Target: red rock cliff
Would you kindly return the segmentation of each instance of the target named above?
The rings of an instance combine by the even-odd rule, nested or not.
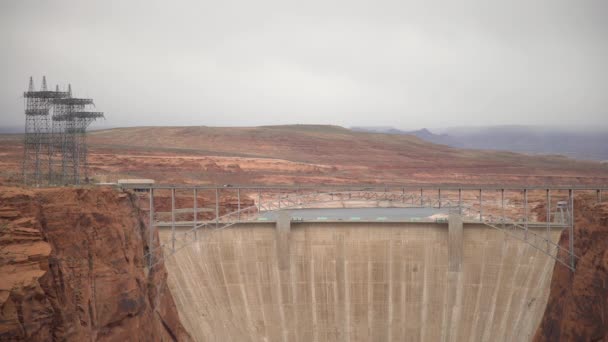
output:
[[[166,282],[166,270],[161,263],[150,272],[145,266],[144,253],[148,250],[146,225],[132,195],[102,188],[89,189],[63,188],[33,190],[20,188],[0,188],[0,340],[51,341],[187,341],[191,339],[180,323],[174,302]]]
[[[575,229],[574,240],[575,254],[580,257],[576,265],[576,269],[574,273],[557,263],[554,269],[551,285],[550,295],[546,310],[535,336],[534,341],[608,341],[608,203],[598,204],[596,200],[590,196],[577,196],[575,202]],[[561,246],[567,246],[568,242],[567,231],[561,235]]]

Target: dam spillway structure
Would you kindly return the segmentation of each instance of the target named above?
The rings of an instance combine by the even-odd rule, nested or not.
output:
[[[572,247],[560,244],[560,236],[573,241],[574,210],[574,190],[567,188],[490,187],[483,189],[450,187],[410,189],[378,189],[372,188],[315,190],[302,187],[202,187],[146,185],[149,196],[150,244],[161,248],[147,254],[152,269],[161,257],[168,271],[168,284],[185,327],[196,341],[525,341],[531,339],[545,311],[554,267],[563,267],[574,271],[577,258]],[[371,204],[379,208],[410,209],[415,213],[429,208],[447,215],[428,218],[364,217],[303,216],[296,211],[305,208],[365,208]],[[575,191],[597,192],[599,202],[605,187],[581,188]],[[219,207],[218,203],[231,203],[237,210],[231,211]],[[241,203],[243,198],[257,200]]]
[[[89,110],[90,106],[94,106],[93,99],[72,98],[71,84],[66,91],[60,90],[58,84],[54,91],[49,91],[45,76],[39,91],[35,90],[33,80],[30,76],[28,91],[24,92],[26,123],[25,122],[23,169],[22,175],[24,184],[37,186],[46,185],[56,185],[79,184],[83,181],[88,182],[88,152],[86,140],[86,130],[92,122],[104,117],[103,113]]]

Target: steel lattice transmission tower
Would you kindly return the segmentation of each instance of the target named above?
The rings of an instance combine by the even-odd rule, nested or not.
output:
[[[60,91],[57,85],[55,91],[48,91],[45,77],[40,91],[34,91],[33,81],[31,77],[28,91],[23,94],[26,101],[26,124],[24,148],[23,179],[25,184],[43,185],[79,184],[83,178],[88,182],[88,172],[86,134],[86,129],[93,121],[104,117],[103,113],[87,111],[87,107],[94,105],[92,99],[73,98],[70,85],[67,91]]]
[[[92,99],[66,97],[52,100],[55,108],[52,118],[52,126],[53,138],[51,158],[53,183],[58,184],[79,184],[82,177],[88,181],[88,168],[87,155],[86,132],[87,127],[96,119],[104,117],[103,113],[87,111],[85,107],[95,105]]]
[[[40,185],[48,182],[50,175],[50,152],[49,154],[51,138],[50,125],[49,118],[53,100],[68,96],[68,92],[52,91],[47,91],[46,77],[43,77],[41,89],[37,92],[34,87],[33,79],[30,77],[28,89],[24,94],[25,104],[25,114],[26,118],[24,140],[23,177],[23,181],[27,184]]]

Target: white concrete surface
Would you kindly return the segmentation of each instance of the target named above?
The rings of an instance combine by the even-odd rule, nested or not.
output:
[[[197,341],[520,341],[529,340],[540,320],[545,309],[554,260],[523,242],[505,237],[504,233],[482,225],[465,224],[462,233],[462,265],[458,272],[448,260],[448,225],[433,223],[292,223],[289,230],[283,228],[278,232],[274,223],[243,224],[209,234],[196,243],[180,251],[166,261],[169,274],[169,285],[176,301],[182,322]],[[169,231],[161,229],[161,239],[169,239]],[[288,260],[277,260],[286,250]],[[278,241],[287,242],[289,247],[279,246]],[[556,242],[559,233],[555,231],[552,237]]]

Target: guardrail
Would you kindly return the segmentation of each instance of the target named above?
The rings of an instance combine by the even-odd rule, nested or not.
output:
[[[573,238],[569,240],[569,248],[564,248],[551,241],[549,236],[552,229],[568,229],[569,235],[573,237],[574,215],[573,190],[592,189],[597,191],[599,201],[601,201],[602,187],[566,188],[560,187],[544,189],[546,193],[547,216],[545,223],[529,223],[528,192],[534,190],[529,188],[489,187],[500,192],[500,205],[496,202],[493,208],[501,212],[500,215],[484,213],[483,188],[474,188],[475,194],[472,200],[463,198],[463,192],[470,191],[467,187],[442,187],[406,188],[372,187],[368,186],[346,187],[293,187],[271,186],[251,188],[179,186],[154,185],[144,189],[149,195],[150,249],[146,256],[150,267],[199,239],[205,234],[230,227],[238,223],[254,221],[260,218],[262,214],[280,210],[317,207],[327,207],[329,203],[344,208],[348,204],[363,202],[370,206],[385,206],[405,208],[434,208],[462,214],[471,220],[480,222],[525,242],[542,251],[570,269],[574,271],[577,258],[573,251]],[[509,221],[505,212],[505,192],[509,189],[516,189],[522,193],[523,215],[521,222]],[[226,191],[237,192],[237,209],[220,216],[220,195]],[[155,212],[154,191],[171,190],[171,211]],[[171,227],[171,239],[165,243],[157,242],[163,253],[154,253],[154,232],[157,227]],[[201,208],[197,206],[198,191],[215,191],[215,208]],[[176,191],[193,191],[193,206],[186,208],[176,208],[175,201]],[[556,212],[551,211],[551,191],[562,191],[568,190],[567,201],[559,201]],[[246,196],[254,198],[254,205],[241,208],[241,191],[246,189],[250,191]],[[543,237],[527,228],[534,224],[547,226],[547,237]],[[200,212],[212,212],[214,217],[210,220],[202,221],[197,219]],[[186,214],[193,214],[193,221],[177,221],[175,215]],[[167,221],[159,221],[157,217],[170,215],[171,219]],[[176,227],[192,227],[185,231],[176,232]],[[445,196],[451,190],[453,196]],[[429,189],[437,190],[429,194]],[[560,218],[562,222],[553,222]],[[453,197],[456,190],[457,198]]]

